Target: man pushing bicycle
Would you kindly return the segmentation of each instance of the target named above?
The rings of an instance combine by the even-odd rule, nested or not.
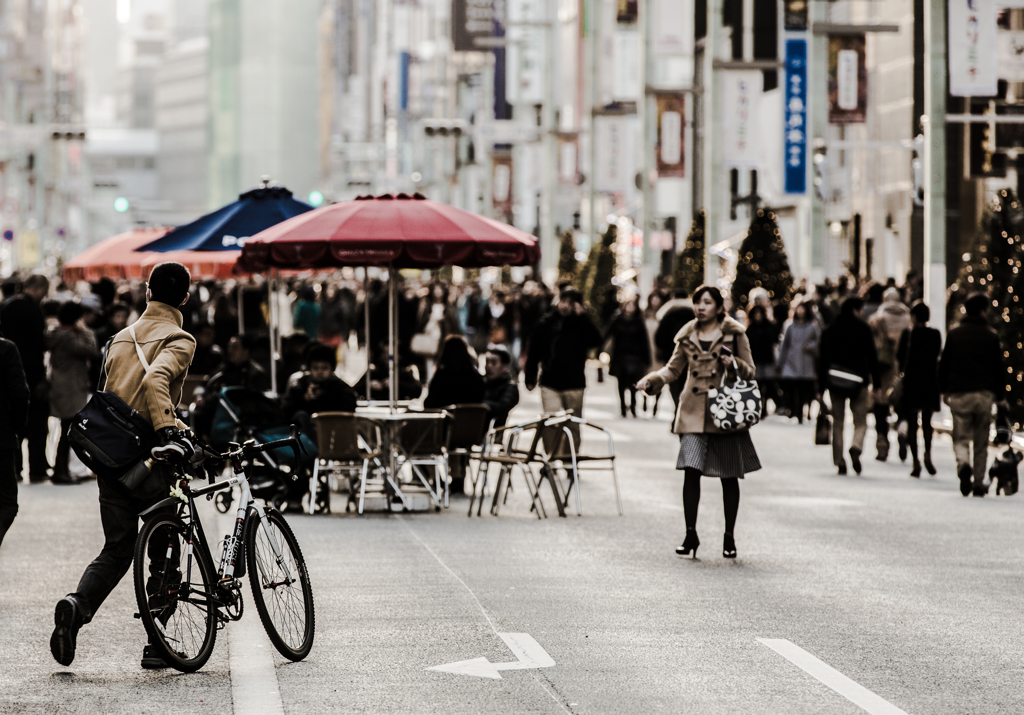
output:
[[[147,292],[148,306],[138,321],[116,334],[108,346],[104,360],[105,390],[120,399],[140,416],[156,433],[157,450],[191,456],[194,447],[175,413],[196,345],[194,338],[182,328],[182,316],[178,309],[188,301],[191,278],[188,268],[177,262],[165,262],[156,266],[150,276]],[[165,466],[157,464],[137,482],[102,474],[98,476],[100,507],[105,543],[99,555],[85,570],[76,590],[60,600],[55,607],[55,628],[50,640],[51,653],[60,665],[69,666],[74,659],[78,632],[82,625],[90,622],[103,602],[131,567],[139,525],[139,513],[168,496],[171,475]],[[148,644],[143,650],[142,668],[164,668],[167,664]],[[141,469],[147,470],[151,462],[147,462]]]

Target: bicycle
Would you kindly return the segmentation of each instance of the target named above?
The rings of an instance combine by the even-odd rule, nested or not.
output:
[[[232,444],[223,455],[202,444],[190,461],[168,462],[177,477],[171,495],[140,514],[146,520],[135,547],[134,578],[139,613],[151,642],[169,665],[183,672],[193,672],[204,666],[212,653],[218,630],[243,616],[241,585],[247,566],[253,598],[265,630],[276,649],[287,659],[298,662],[308,655],[312,647],[315,628],[314,602],[306,565],[293,532],[278,509],[262,505],[253,498],[248,480],[254,457],[269,450],[292,447],[298,459],[301,446],[294,432],[290,438],[259,444],[254,440]],[[233,532],[223,538],[218,570],[214,571],[212,553],[196,507],[196,499],[205,496],[209,501],[216,494],[237,485],[241,493]],[[218,482],[216,470],[205,462],[231,463],[234,475]],[[210,484],[195,489],[189,484],[202,470]],[[168,508],[177,506],[173,516]]]

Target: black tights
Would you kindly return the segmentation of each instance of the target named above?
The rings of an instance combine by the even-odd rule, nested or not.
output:
[[[621,414],[625,417],[628,408],[635,417],[636,411],[636,396],[637,392],[633,381],[618,377],[617,382],[620,404]],[[626,394],[630,394],[630,402],[627,406]]]
[[[683,500],[685,521],[687,530],[695,529],[701,492],[701,474],[697,469],[685,468],[685,473],[683,491]],[[733,533],[739,506],[740,492],[737,478],[722,478],[723,500],[725,516],[725,533]]]
[[[918,461],[918,443],[917,438],[919,417],[924,446],[925,453],[930,453],[934,431],[931,423],[933,412],[929,410],[913,410],[908,413],[906,417],[908,424],[907,439],[911,454],[914,461]]]

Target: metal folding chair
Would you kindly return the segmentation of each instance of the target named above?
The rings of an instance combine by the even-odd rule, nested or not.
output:
[[[315,413],[312,418],[317,434],[318,457],[315,463],[310,482],[310,500],[309,513],[314,513],[315,497],[319,489],[326,489],[329,495],[332,485],[328,480],[339,471],[348,475],[349,486],[346,513],[357,500],[357,513],[362,514],[371,462],[386,477],[386,473],[380,459],[382,455],[381,426],[374,420],[351,413],[341,412]]]
[[[568,462],[564,456],[549,457],[550,462],[555,466],[567,472],[569,476],[569,484],[565,491],[564,508],[568,508],[569,499],[575,485],[576,514],[582,517],[582,503],[580,483],[580,471],[611,471],[619,516],[623,515],[622,503],[615,461],[616,457],[613,438],[609,430],[576,416],[566,414],[554,416],[545,423],[545,427],[562,426],[560,438],[553,450],[554,454],[560,455],[562,446],[566,445],[568,449]],[[607,440],[607,455],[581,454],[577,450],[568,427],[569,422],[580,426],[581,434],[585,427],[601,432]]]
[[[419,481],[435,504],[435,510],[439,511],[442,505],[447,508],[449,504],[448,461],[448,445],[451,421],[451,415],[446,411],[442,410],[435,413],[417,413],[420,417],[399,423],[395,428],[392,442],[394,470],[395,476],[407,464],[410,468],[414,478]],[[432,467],[433,478],[422,467]],[[424,419],[423,414],[428,414],[435,419]]]

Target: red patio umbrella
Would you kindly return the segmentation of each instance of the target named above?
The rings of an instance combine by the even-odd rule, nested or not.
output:
[[[399,268],[435,268],[452,265],[475,267],[503,265],[533,265],[540,260],[540,249],[536,237],[494,220],[448,205],[431,201],[418,193],[411,196],[404,194],[359,197],[353,201],[329,205],[294,217],[252,236],[244,245],[239,263],[247,271],[264,271],[271,268],[304,269],[351,266],[389,267],[389,366],[390,404],[393,410],[396,399],[396,329],[395,312],[396,282],[390,279]]]
[[[272,267],[297,269],[348,266],[390,266],[396,268],[433,268],[452,265],[475,267],[502,265],[533,265],[539,260],[540,250],[535,237],[505,224],[452,206],[428,200],[421,195],[386,194],[378,197],[365,196],[352,201],[329,205],[286,220],[251,237],[243,247],[241,263],[249,270],[262,271]]]
[[[105,277],[115,280],[128,279],[141,280],[144,276],[143,261],[150,253],[138,253],[135,249],[164,235],[172,229],[161,227],[159,228],[138,228],[106,239],[92,246],[64,265],[63,272],[64,280],[70,282],[82,280],[95,281]]]

